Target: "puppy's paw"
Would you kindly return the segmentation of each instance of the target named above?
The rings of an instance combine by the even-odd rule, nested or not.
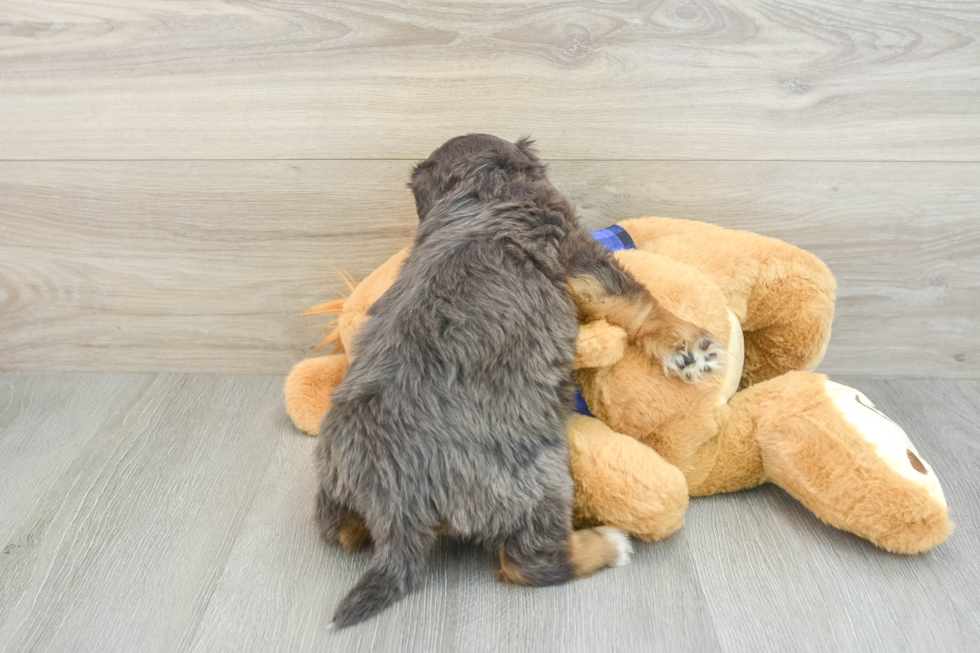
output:
[[[705,378],[722,372],[725,367],[725,350],[719,339],[709,332],[700,329],[695,337],[688,339],[676,348],[674,352],[665,355],[662,360],[665,374],[669,377],[676,374],[684,383],[695,384],[699,383]]]
[[[616,558],[608,565],[615,567],[622,566],[628,563],[633,552],[633,549],[628,535],[615,528],[606,526],[601,526],[594,529],[615,547],[616,553]]]

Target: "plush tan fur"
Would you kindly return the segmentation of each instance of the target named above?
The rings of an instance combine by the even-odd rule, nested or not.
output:
[[[766,479],[783,487],[826,523],[852,532],[894,552],[913,553],[926,549],[946,539],[953,529],[945,507],[938,504],[912,482],[895,474],[881,464],[873,446],[862,438],[854,436],[854,429],[848,422],[838,419],[838,412],[824,391],[824,375],[792,372],[749,389],[754,396],[752,402],[760,416],[757,425],[756,436],[766,460]],[[918,471],[928,473],[916,457]]]
[[[667,462],[653,449],[613,431],[599,420],[577,415],[568,430],[571,466],[576,486],[574,514],[577,523],[584,525],[606,524],[631,533],[641,539],[652,541],[665,538],[682,526],[689,498],[687,482],[681,471]]]
[[[666,376],[661,365],[631,342],[624,330],[601,319],[582,324],[577,345],[576,377],[595,418],[575,417],[568,426],[572,473],[576,486],[575,519],[582,524],[609,524],[644,540],[661,540],[681,527],[689,497],[732,491],[771,482],[783,487],[826,523],[859,535],[892,552],[915,553],[943,541],[953,529],[946,507],[923,486],[896,472],[828,397],[822,375],[810,374],[825,354],[833,316],[836,283],[820,259],[781,241],[700,223],[662,218],[645,218],[623,222],[638,248],[617,253],[618,260],[640,280],[667,310],[720,336],[730,356],[728,369],[742,369],[741,379],[712,376],[693,386]],[[286,382],[287,409],[298,427],[313,434],[329,404],[329,393],[341,380],[355,335],[369,306],[391,285],[405,256],[403,250],[358,285],[340,309],[335,339],[346,353],[299,362]],[[909,450],[912,468],[934,474]],[[736,339],[744,335],[744,356]],[[325,304],[334,315],[339,307]]]
[[[287,411],[297,427],[311,435],[318,435],[321,422],[330,405],[330,394],[341,382],[349,362],[348,356],[341,354],[333,355],[306,359],[297,364],[287,378],[285,389]]]
[[[745,364],[741,388],[795,370],[813,371],[822,359],[829,339],[834,310],[836,283],[826,265],[814,255],[779,240],[748,232],[731,230],[699,222],[666,218],[642,218],[621,222],[641,250],[662,255],[690,266],[706,275],[724,294],[727,305],[740,320],[745,337]]]
[[[576,344],[576,353],[575,368],[600,367],[611,365],[623,357],[627,343],[628,336],[625,330],[601,319],[596,321],[581,325]]]

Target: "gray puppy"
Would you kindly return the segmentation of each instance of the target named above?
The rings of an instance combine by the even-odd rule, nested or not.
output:
[[[370,539],[374,545],[372,565],[335,610],[334,625],[344,627],[371,617],[409,592],[417,583],[439,531],[474,540],[494,549],[499,555],[498,581],[535,586],[560,584],[629,560],[629,540],[618,530],[605,527],[574,531],[572,525],[573,482],[570,476],[566,426],[575,393],[572,368],[579,319],[605,319],[624,328],[653,355],[678,371],[717,356],[717,338],[661,309],[650,295],[580,226],[571,205],[550,185],[528,139],[513,143],[480,134],[452,138],[413,170],[412,184],[420,220],[415,243],[394,284],[369,310],[370,318],[357,335],[353,359],[322,423],[317,452],[320,475],[317,514],[324,538],[354,548]]]

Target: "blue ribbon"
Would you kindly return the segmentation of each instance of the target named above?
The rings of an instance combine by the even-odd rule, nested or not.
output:
[[[626,249],[636,249],[634,241],[625,229],[618,225],[613,225],[609,227],[591,232],[592,237],[609,250],[614,252]]]

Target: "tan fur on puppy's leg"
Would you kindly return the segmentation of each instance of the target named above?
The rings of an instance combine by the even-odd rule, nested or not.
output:
[[[338,536],[341,547],[346,551],[352,553],[360,551],[367,547],[371,540],[371,533],[363,519],[358,514],[347,518],[341,527]]]
[[[628,562],[632,551],[628,536],[616,529],[608,527],[595,528],[573,531],[570,537],[570,555],[574,570],[574,578],[580,578],[588,576],[603,568],[621,566]]]
[[[510,562],[505,550],[505,546],[502,542],[498,547],[499,561],[499,566],[495,573],[495,577],[497,581],[502,583],[523,586],[529,586],[528,582],[523,576],[519,568]]]
[[[645,292],[638,293],[633,296],[612,295],[592,274],[568,278],[567,286],[571,297],[577,308],[581,322],[591,322],[604,319],[609,323],[622,327],[632,334],[641,326],[653,307],[653,298]]]
[[[680,318],[660,307],[654,307],[635,337],[641,346],[648,355],[662,362],[665,374],[677,376],[686,383],[699,383],[704,377],[718,374],[724,370],[726,361],[726,351],[720,340],[707,330]]]
[[[598,527],[579,530],[569,531],[568,539],[567,562],[571,563],[571,569],[560,567],[563,571],[556,573],[557,568],[551,568],[549,573],[542,574],[542,567],[539,560],[530,557],[527,569],[522,569],[520,562],[515,561],[508,555],[504,544],[499,544],[499,566],[495,573],[496,579],[501,583],[528,586],[537,586],[550,585],[588,576],[604,568],[625,565],[633,552],[628,536],[617,529],[609,527]]]

